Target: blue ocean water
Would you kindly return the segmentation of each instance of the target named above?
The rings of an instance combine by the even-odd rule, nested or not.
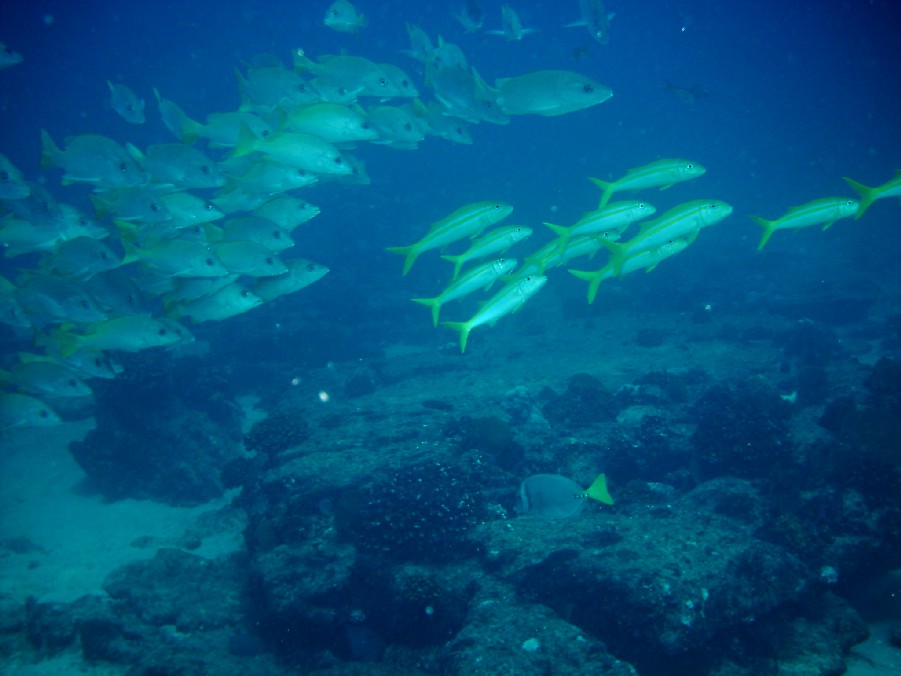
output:
[[[637,273],[622,282],[630,291],[611,300],[618,311],[687,313],[766,313],[767,303],[861,294],[882,304],[883,315],[896,314],[901,280],[898,199],[879,200],[861,220],[843,219],[823,233],[819,227],[778,234],[758,253],[760,230],[747,215],[776,219],[792,206],[827,196],[855,196],[842,176],[873,186],[889,181],[901,163],[901,11],[889,0],[834,2],[631,2],[610,0],[610,43],[593,42],[583,27],[563,27],[578,18],[578,3],[529,0],[516,8],[524,25],[539,30],[516,43],[479,31],[467,35],[453,16],[463,2],[356,2],[369,23],[359,34],[338,33],[321,25],[328,2],[301,0],[260,3],[202,2],[62,2],[10,0],[0,5],[0,40],[24,56],[24,62],[0,71],[0,149],[29,179],[44,185],[59,199],[90,210],[84,186],[60,186],[60,170],[41,166],[40,129],[57,139],[92,132],[141,147],[174,141],[157,114],[154,87],[196,119],[240,105],[235,69],[244,71],[256,55],[270,53],[288,63],[298,48],[312,58],[342,52],[399,65],[412,75],[425,101],[431,98],[422,64],[402,53],[409,47],[405,23],[419,24],[429,36],[457,43],[486,82],[545,69],[573,70],[612,88],[614,97],[598,106],[556,117],[514,116],[508,125],[473,124],[471,146],[428,137],[415,151],[362,143],[352,152],[364,161],[371,181],[367,186],[326,182],[297,192],[323,211],[297,232],[297,253],[329,267],[330,273],[310,288],[235,318],[190,327],[197,337],[211,344],[205,363],[226,370],[239,363],[243,383],[253,358],[296,353],[295,372],[380,358],[398,344],[427,345],[435,351],[458,339],[449,329],[433,329],[425,311],[408,298],[435,295],[448,283],[448,264],[433,255],[423,256],[408,276],[401,277],[401,259],[384,248],[414,242],[432,223],[465,204],[485,199],[506,201],[516,207],[510,221],[530,225],[536,234],[510,252],[520,258],[552,238],[541,222],[569,224],[597,205],[599,191],[586,177],[614,180],[630,169],[661,158],[686,157],[705,165],[707,173],[695,181],[641,194],[661,211],[683,201],[703,198],[725,200],[735,209],[728,221],[704,231],[686,251],[647,275]],[[496,335],[516,335],[518,326],[529,326],[531,303],[503,321],[510,333],[478,328],[464,358],[490,347],[493,362],[552,359],[571,364],[565,354],[504,346]],[[584,284],[557,269],[542,292],[540,315],[563,323],[559,308],[584,302]],[[126,123],[110,108],[107,80],[126,84],[147,102],[147,122],[139,127]],[[569,324],[551,327],[575,343],[596,339],[581,313]],[[0,273],[10,279],[36,264],[34,256],[0,260]],[[32,345],[29,335],[6,331],[3,342],[7,357]],[[499,28],[501,2],[484,0],[485,28]],[[461,319],[477,310],[476,303],[442,311],[442,319]],[[285,326],[312,342],[288,346],[278,341]],[[586,315],[603,325],[607,308],[602,297]],[[442,393],[414,383],[425,399],[440,399]],[[563,459],[555,466],[525,465],[549,473],[566,464]],[[377,658],[381,657],[385,632],[379,628]],[[574,370],[602,371],[597,361]],[[672,367],[705,366],[674,361]],[[279,379],[262,368],[260,378]]]

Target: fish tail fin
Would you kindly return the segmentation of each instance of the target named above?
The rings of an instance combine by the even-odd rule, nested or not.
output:
[[[587,294],[587,300],[588,304],[592,304],[594,301],[601,281],[602,281],[602,270],[594,271],[573,270],[567,270],[578,279],[589,282]]]
[[[472,329],[470,322],[441,322],[441,325],[447,327],[452,330],[460,332],[460,339],[461,353],[465,352],[469,334]]]
[[[79,336],[70,332],[65,325],[52,331],[49,337],[61,357],[65,358],[70,356],[79,350],[81,345]]]
[[[589,177],[589,180],[602,190],[602,195],[599,204],[599,208],[606,206],[614,192],[615,188],[614,184],[594,177]]]
[[[621,274],[626,258],[626,249],[625,245],[604,238],[600,238],[600,244],[610,252],[610,261],[604,269],[609,268],[613,270],[612,276],[617,276]]]
[[[112,213],[109,203],[102,197],[98,194],[93,193],[89,195],[89,199],[94,209],[96,217],[102,220]]]
[[[859,219],[874,201],[878,196],[877,191],[873,188],[864,185],[844,176],[843,178],[853,190],[859,194],[861,198],[857,212],[855,216],[855,220]]]
[[[454,265],[454,271],[452,276],[451,281],[455,281],[457,278],[462,267],[465,262],[465,260],[462,255],[442,255],[441,258],[448,261],[452,262]]]
[[[426,306],[430,308],[434,326],[437,327],[439,322],[439,316],[442,303],[441,298],[438,297],[434,298],[416,298],[410,299],[414,302]]]
[[[606,481],[606,475],[601,473],[586,491],[586,496],[590,498],[598,501],[604,504],[610,505],[614,504],[614,500],[609,494]]]
[[[42,148],[41,159],[41,166],[45,168],[59,166],[58,160],[62,152],[45,129],[41,129],[41,144]]]
[[[405,257],[403,271],[403,275],[406,276],[413,265],[419,254],[419,252],[413,244],[408,246],[396,247],[387,247],[386,250],[388,251]]]
[[[232,157],[241,157],[250,154],[256,150],[258,142],[258,138],[246,124],[242,123],[240,128],[238,140],[233,153]]]
[[[761,227],[762,227],[764,231],[760,242],[758,246],[758,250],[761,250],[765,245],[776,229],[776,222],[768,220],[752,215],[749,218]]]

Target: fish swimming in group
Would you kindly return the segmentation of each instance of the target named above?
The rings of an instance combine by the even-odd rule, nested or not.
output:
[[[20,63],[23,61],[22,55],[15,51],[3,42],[0,42],[0,69],[11,67]]]
[[[441,258],[454,263],[454,271],[451,280],[456,280],[463,265],[472,260],[485,257],[497,253],[502,253],[518,242],[523,241],[531,236],[533,229],[520,225],[510,225],[496,228],[475,239],[465,252],[455,255],[442,255]]]
[[[453,17],[460,23],[466,33],[472,33],[480,29],[484,22],[484,15],[476,0],[465,0],[463,8],[457,13],[453,13]]]
[[[483,263],[474,267],[460,278],[456,278],[439,294],[432,298],[413,298],[412,301],[430,308],[434,326],[438,326],[441,307],[447,302],[464,297],[480,289],[489,289],[497,280],[501,279],[517,266],[518,260],[509,258],[501,258]]]
[[[701,176],[706,172],[705,168],[696,162],[682,159],[661,159],[639,167],[631,169],[623,176],[617,180],[608,182],[597,178],[589,178],[593,183],[602,189],[602,195],[598,207],[604,207],[614,193],[624,191],[634,191],[656,187],[664,190],[677,183],[693,179]]]
[[[709,93],[705,86],[699,84],[691,87],[683,87],[677,86],[668,81],[666,82],[665,89],[672,94],[685,103],[692,105],[696,104],[700,101],[709,97]]]
[[[517,311],[547,283],[547,276],[536,275],[525,277],[509,284],[492,297],[484,302],[474,316],[467,321],[461,322],[440,322],[443,326],[459,332],[461,353],[465,352],[469,335],[473,329],[483,325],[493,326],[500,318]]]
[[[538,29],[528,28],[524,28],[518,15],[514,9],[508,4],[504,3],[501,8],[502,16],[502,29],[497,29],[487,30],[486,34],[498,35],[504,37],[508,42],[521,41],[524,36],[538,32]]]
[[[872,204],[875,200],[891,197],[901,197],[901,169],[897,169],[893,178],[878,186],[874,187],[869,187],[845,177],[844,180],[857,192],[860,197],[859,206],[855,216],[855,220],[860,218]]]
[[[328,8],[322,24],[336,31],[346,33],[357,33],[368,25],[368,21],[364,15],[358,12],[349,0],[336,0]]]
[[[145,109],[145,101],[137,96],[130,88],[125,85],[118,83],[114,84],[108,80],[107,83],[110,90],[110,104],[114,111],[127,122],[134,124],[143,124],[145,120],[144,107]]]
[[[565,25],[565,27],[585,27],[593,40],[604,45],[608,44],[609,40],[609,32],[610,22],[614,17],[613,13],[608,13],[603,0],[579,0],[580,18],[576,21]]]
[[[461,239],[478,235],[487,227],[495,224],[506,218],[513,210],[512,205],[503,202],[479,201],[459,208],[446,217],[432,224],[425,236],[413,244],[399,247],[388,247],[387,251],[404,256],[403,276],[407,274],[418,257],[426,251],[442,247]]]
[[[763,228],[763,233],[757,250],[762,249],[775,231],[787,229],[799,229],[819,225],[823,225],[822,229],[826,230],[837,220],[854,216],[859,212],[860,201],[844,197],[829,197],[815,200],[791,208],[780,218],[773,220],[769,220],[756,216],[749,216],[752,220]]]
[[[543,70],[509,78],[500,78],[495,81],[497,92],[497,101],[502,111],[508,115],[518,115],[531,114],[547,116],[557,116],[585,109],[607,101],[613,96],[613,91],[586,76],[569,71],[553,70]]]

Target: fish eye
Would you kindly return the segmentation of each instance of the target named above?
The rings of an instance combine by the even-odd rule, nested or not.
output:
[[[38,416],[42,418],[48,418],[49,416],[49,412],[45,409],[40,409],[39,413],[38,411]]]
[[[249,292],[245,289],[243,289],[240,293],[241,296],[245,298],[249,296]]]
[[[209,166],[207,165],[201,165],[200,169],[203,174],[208,175],[209,175],[211,171]]]
[[[265,138],[269,136],[270,135],[270,131],[268,130],[263,130],[261,134],[262,137]]]
[[[314,264],[310,263],[308,263],[306,267],[308,272],[309,271],[311,272],[315,270],[315,268]]]
[[[162,337],[166,336],[168,332],[166,328],[162,328],[158,329],[157,334],[157,335]]]
[[[412,131],[412,126],[409,122],[404,124],[404,130],[407,131]]]
[[[371,128],[371,126],[369,122],[365,121],[361,123],[361,128],[367,130]]]
[[[388,81],[384,78],[380,78],[378,81],[379,86],[385,87],[388,85]]]
[[[409,81],[405,79],[401,81],[401,83],[404,88],[408,88],[410,85]]]
[[[208,258],[204,260],[205,265],[206,265],[210,267],[214,267],[215,263],[213,259],[212,258]]]
[[[103,260],[105,261],[108,260],[108,256],[105,251],[101,251],[99,254],[99,257]]]
[[[77,386],[77,382],[73,379],[69,379],[66,383],[69,387],[74,388],[78,387]]]
[[[690,163],[687,166],[688,169],[693,169],[694,167],[694,165]]]
[[[215,208],[213,204],[209,202],[207,202],[204,207],[205,211],[212,212]]]
[[[272,258],[271,257],[267,257],[265,260],[266,265],[274,265],[274,262]]]
[[[302,169],[298,169],[297,171],[297,175],[301,177],[306,177],[307,173],[306,171]]]
[[[159,208],[157,204],[155,203],[151,203],[150,208],[154,213],[157,213],[159,210]]]
[[[83,300],[79,301],[79,306],[83,308],[84,309],[89,309],[89,304],[86,300],[82,299]]]
[[[853,200],[848,200],[846,203],[847,206],[852,206],[853,204]]]
[[[594,92],[594,86],[590,84],[585,84],[582,89],[584,93],[588,93],[589,94]]]
[[[276,239],[280,239],[281,237],[281,232],[279,231],[273,231],[272,236]]]
[[[118,166],[119,170],[123,173],[127,173],[128,169],[127,165],[125,162],[121,162]]]
[[[78,222],[80,226],[87,226],[87,219],[84,217],[80,217]]]
[[[340,165],[341,164],[343,163],[343,159],[340,157],[336,157],[334,160],[335,163]]]

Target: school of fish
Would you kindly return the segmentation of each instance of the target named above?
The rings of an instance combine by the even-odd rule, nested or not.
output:
[[[0,373],[0,430],[57,424],[66,401],[91,397],[90,379],[117,377],[116,353],[181,346],[192,342],[191,324],[229,319],[311,285],[330,272],[325,266],[293,254],[293,232],[319,214],[319,209],[302,198],[304,188],[320,181],[369,182],[363,163],[349,151],[358,144],[369,143],[410,151],[429,137],[470,144],[469,124],[506,124],[517,115],[558,116],[590,108],[610,99],[613,91],[588,77],[571,71],[542,70],[484,81],[457,45],[439,38],[436,43],[417,25],[407,25],[410,47],[404,53],[423,64],[427,97],[401,67],[347,54],[312,56],[295,49],[289,65],[273,55],[260,55],[236,75],[241,104],[236,111],[212,111],[200,122],[154,88],[152,101],[174,139],[142,148],[91,132],[60,141],[41,131],[42,165],[59,173],[61,186],[80,185],[89,188],[89,207],[65,203],[43,185],[29,180],[0,153],[0,245],[6,258],[25,257],[15,278],[0,277],[0,321],[14,328],[28,345]],[[601,190],[598,206],[570,225],[544,224],[556,237],[519,261],[496,257],[534,234],[529,225],[502,225],[514,206],[493,199],[463,206],[433,224],[418,242],[388,249],[403,256],[406,275],[420,255],[469,239],[466,250],[442,256],[454,265],[449,285],[434,297],[413,299],[430,309],[433,323],[458,332],[462,352],[472,331],[517,311],[547,284],[547,271],[605,250],[607,262],[597,270],[569,269],[573,275],[588,282],[588,301],[593,303],[601,282],[640,269],[650,270],[694,242],[701,230],[728,218],[733,207],[714,198],[684,202],[655,217],[656,207],[639,200],[610,201],[614,194],[666,187],[703,176],[705,168],[690,160],[662,159],[630,170],[615,181],[591,179]],[[860,217],[875,200],[901,194],[901,175],[874,189],[846,179],[861,198],[825,198],[793,208],[775,221],[752,217],[763,228],[761,249],[776,230],[831,224],[842,217]],[[124,84],[107,81],[111,107],[127,122],[138,125],[145,122],[145,101]],[[338,0],[329,7],[322,25],[338,32],[355,33],[367,27],[369,21],[347,0]],[[611,16],[597,0],[580,2],[581,21],[596,42],[607,43]],[[467,321],[440,321],[442,305],[499,286]],[[503,5],[501,30],[489,31],[515,42],[529,34],[510,5]],[[485,19],[475,2],[467,2],[456,17],[468,32],[481,29]],[[17,65],[24,57],[0,43],[0,69]],[[639,231],[624,239],[634,223]]]

